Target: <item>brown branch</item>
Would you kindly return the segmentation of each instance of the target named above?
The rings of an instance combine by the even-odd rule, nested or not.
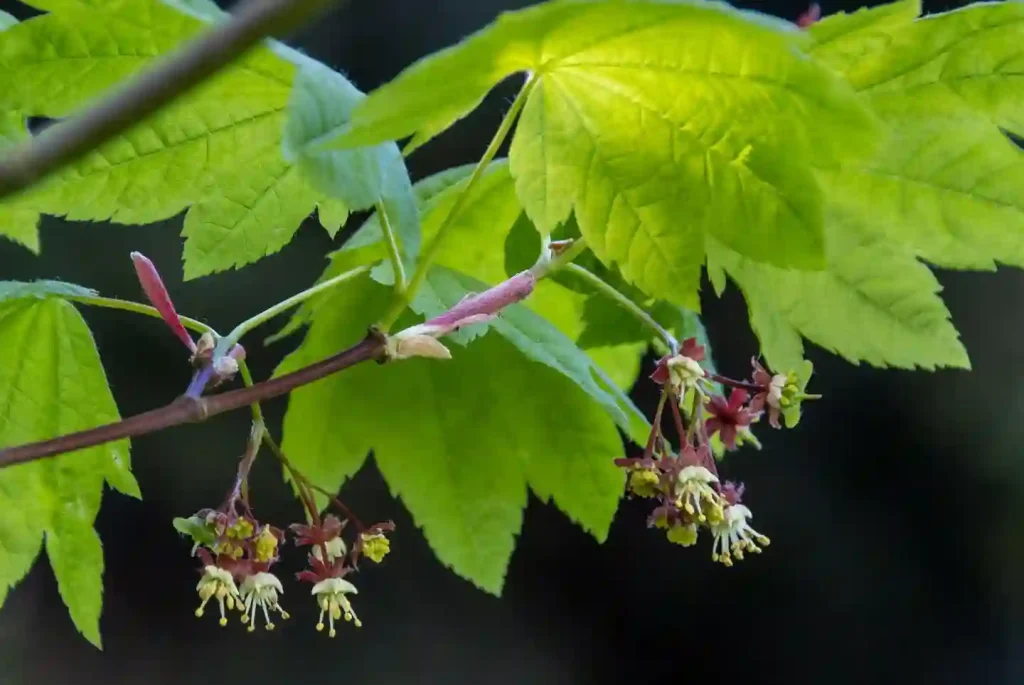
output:
[[[195,398],[183,396],[165,406],[117,422],[39,442],[31,443],[0,450],[0,468],[86,448],[124,438],[138,436],[189,422],[200,422],[218,414],[249,406],[254,403],[282,395],[298,387],[306,385],[359,363],[370,360],[384,361],[387,337],[372,329],[361,342],[335,355],[291,373],[246,387],[207,397]]]
[[[51,173],[72,162],[188,92],[212,75],[243,55],[266,37],[279,37],[289,33],[329,4],[330,0],[248,0],[229,20],[207,31],[175,51],[153,67],[79,115],[51,127],[32,140],[20,145],[0,160],[0,199],[27,188]]]

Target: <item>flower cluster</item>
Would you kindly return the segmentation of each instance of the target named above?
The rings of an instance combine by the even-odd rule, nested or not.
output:
[[[209,601],[216,599],[220,612],[220,624],[225,627],[228,623],[227,612],[236,609],[242,613],[241,621],[248,624],[249,631],[255,630],[258,612],[262,614],[266,630],[273,630],[275,625],[271,619],[271,613],[278,613],[284,620],[290,616],[279,604],[279,595],[284,593],[280,581],[270,570],[277,561],[279,545],[284,538],[283,531],[272,526],[261,524],[249,514],[240,515],[211,510],[203,510],[187,519],[175,519],[175,528],[191,536],[194,543],[193,552],[202,562],[201,578],[196,588],[200,599],[200,605],[195,611],[196,617],[202,617]]]
[[[752,361],[753,371],[751,380],[734,380],[708,371],[703,364],[706,352],[695,338],[685,340],[677,353],[664,356],[650,378],[663,387],[662,398],[643,457],[615,460],[627,473],[627,490],[631,496],[656,500],[655,506],[648,519],[648,526],[664,530],[669,541],[687,547],[696,545],[701,529],[712,535],[712,559],[728,567],[748,554],[761,552],[771,541],[751,526],[752,511],[742,503],[744,486],[719,480],[717,459],[748,442],[757,444],[750,428],[766,414],[773,428],[794,427],[799,421],[802,401],[819,397],[805,393],[813,368],[808,361],[795,371],[782,374],[770,374],[756,359]],[[666,405],[672,415],[681,447],[675,451],[661,431]],[[718,392],[718,387],[729,387],[728,397]]]
[[[262,615],[266,631],[276,628],[271,616],[275,613],[285,620],[290,616],[280,605],[279,598],[284,592],[281,581],[270,569],[278,561],[281,544],[285,539],[285,532],[272,526],[260,524],[251,514],[237,515],[226,513],[222,510],[203,510],[186,519],[175,519],[175,527],[193,539],[193,555],[201,559],[201,578],[197,586],[200,603],[194,614],[202,618],[209,603],[215,599],[220,609],[220,626],[227,626],[229,612],[236,609],[241,612],[241,621],[251,633]],[[358,593],[355,586],[343,577],[357,569],[358,559],[365,556],[378,564],[389,551],[390,544],[386,534],[394,530],[392,522],[377,524],[361,530],[350,552],[342,536],[346,523],[331,514],[310,524],[294,524],[289,527],[294,534],[296,545],[312,547],[309,557],[310,569],[297,574],[298,579],[315,583],[312,592],[321,610],[317,630],[324,630],[324,615],[328,615],[331,637],[336,636],[335,621],[343,617],[357,626],[362,626],[346,595]]]

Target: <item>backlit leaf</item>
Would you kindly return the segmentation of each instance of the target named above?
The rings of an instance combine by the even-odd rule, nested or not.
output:
[[[285,156],[299,167],[310,183],[322,193],[341,201],[351,210],[369,209],[382,204],[406,257],[413,258],[419,252],[420,228],[411,183],[400,152],[394,144],[388,143],[355,150],[322,152],[311,149],[307,144],[323,132],[346,122],[353,108],[364,96],[340,74],[320,64],[308,59],[297,75],[289,106],[289,114],[284,137]]]
[[[47,551],[57,577],[59,590],[77,627],[94,645],[100,645],[98,620],[101,606],[103,560],[99,540],[91,526],[99,508],[104,481],[138,498],[138,487],[129,471],[129,441],[123,440],[69,454],[0,470],[0,577],[7,587],[15,585],[27,572],[45,534]],[[119,419],[90,331],[74,307],[59,296],[89,292],[66,284],[39,282],[18,287],[0,283],[0,322],[0,445],[7,446],[54,437]]]
[[[324,144],[350,147],[413,134],[419,143],[467,113],[497,81],[517,71],[529,71],[535,78],[511,148],[511,167],[524,208],[542,233],[549,233],[575,209],[580,228],[596,254],[648,293],[695,309],[706,233],[755,260],[811,269],[823,266],[822,197],[811,168],[870,151],[875,129],[865,109],[841,79],[798,53],[807,36],[787,26],[716,4],[641,2],[553,2],[502,17],[461,44],[419,62],[358,106],[350,124]]]
[[[803,337],[855,364],[864,361],[872,365],[933,369],[937,367],[970,368],[970,362],[938,292],[942,289],[929,269],[900,247],[859,237],[850,229],[836,235],[836,253],[827,271],[813,273],[790,271],[748,261],[720,246],[710,246],[709,260],[725,270],[739,286],[746,298],[754,331],[760,340],[762,353],[773,368],[782,372],[794,368],[804,360]]]

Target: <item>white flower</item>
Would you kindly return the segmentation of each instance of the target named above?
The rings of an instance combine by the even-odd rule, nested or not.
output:
[[[196,617],[203,617],[206,605],[211,598],[216,598],[219,604],[221,617],[219,622],[222,627],[227,625],[225,606],[230,610],[234,608],[236,601],[241,604],[239,592],[230,573],[225,570],[213,565],[209,565],[204,567],[204,573],[196,588],[202,603],[195,611]]]
[[[693,465],[685,467],[678,473],[676,489],[677,506],[682,509],[690,516],[695,518],[697,522],[713,524],[721,521],[723,517],[723,501],[719,493],[711,486],[720,480],[705,467]]]
[[[714,561],[719,561],[727,567],[732,566],[732,559],[743,560],[744,552],[761,553],[761,548],[770,544],[769,538],[756,531],[748,524],[748,520],[752,518],[752,513],[747,507],[741,504],[730,505],[725,510],[723,520],[717,524],[712,525],[711,529],[714,536],[712,557]]]
[[[771,379],[767,396],[767,404],[774,409],[780,409],[784,389],[787,384],[788,376],[781,374],[777,374]]]
[[[699,391],[701,390],[698,381],[706,375],[698,360],[682,355],[676,355],[668,360],[667,365],[672,388],[681,401],[688,389],[695,388]]]
[[[323,545],[326,549],[328,559],[327,563],[332,563],[337,559],[347,555],[347,549],[345,544],[340,536],[327,541]],[[313,555],[318,561],[323,561],[323,554],[321,549],[321,545],[317,544],[313,546]]]
[[[325,627],[323,622],[324,614],[328,614],[329,626],[329,637],[335,637],[336,633],[334,622],[341,619],[343,614],[346,621],[352,621],[356,627],[361,627],[362,623],[356,615],[346,594],[358,594],[356,587],[351,583],[340,578],[329,578],[319,582],[313,587],[312,592],[317,598],[317,602],[320,608],[320,614],[316,629],[321,632]]]
[[[255,631],[256,612],[258,608],[262,610],[265,620],[265,626],[267,630],[273,630],[275,626],[270,620],[269,611],[276,611],[280,613],[282,619],[289,619],[289,614],[281,608],[278,602],[278,593],[283,594],[283,589],[279,580],[275,575],[265,572],[259,572],[245,578],[240,588],[242,617],[242,623],[248,623],[248,632]]]

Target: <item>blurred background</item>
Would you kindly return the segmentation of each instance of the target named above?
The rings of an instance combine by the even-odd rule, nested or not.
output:
[[[398,526],[392,553],[381,567],[360,576],[358,606],[365,628],[342,630],[334,641],[314,631],[314,604],[296,585],[286,583],[285,604],[294,618],[273,634],[220,629],[213,620],[195,620],[195,566],[170,520],[222,500],[249,428],[246,411],[134,440],[134,463],[144,502],[108,493],[97,523],[106,551],[103,653],[75,634],[45,560],[11,593],[0,614],[0,681],[3,685],[83,683],[226,683],[308,682],[601,684],[630,682],[885,683],[1024,683],[1024,543],[1019,532],[1024,518],[1024,396],[1021,392],[1024,272],[1005,268],[997,273],[940,273],[947,302],[973,361],[974,372],[913,373],[854,367],[811,347],[816,389],[828,398],[808,408],[799,430],[781,433],[761,429],[764,451],[739,451],[726,467],[731,476],[745,481],[758,528],[773,538],[768,551],[729,570],[712,563],[706,542],[693,551],[679,548],[645,527],[646,502],[624,503],[605,545],[600,545],[551,507],[532,500],[501,600],[484,594],[440,566],[401,504],[392,499],[371,461],[344,490],[343,497],[366,520],[394,519]],[[0,279],[58,278],[93,287],[110,296],[141,299],[127,253],[139,249],[157,262],[180,310],[222,330],[315,281],[334,242],[310,219],[284,251],[241,271],[181,282],[181,217],[150,226],[85,225],[44,218],[41,257],[0,240]],[[416,59],[465,37],[505,10],[531,3],[506,0],[352,0],[290,40],[370,91]],[[86,310],[116,396],[126,416],[165,403],[181,391],[187,381],[178,341],[157,321],[108,311]],[[471,117],[410,158],[413,179],[478,158],[511,98],[503,86]],[[741,376],[756,350],[741,297],[732,288],[723,299],[705,298],[706,319],[718,367]],[[262,518],[276,521],[300,520],[301,512],[271,459],[257,461],[253,476]],[[254,374],[265,378],[297,338],[268,347],[248,346]],[[793,20],[806,6],[781,0],[744,5]],[[267,403],[272,430],[279,431],[284,399]],[[642,407],[652,408],[651,388],[642,385],[635,394]],[[24,18],[32,11],[4,0],[0,7]],[[826,3],[825,14],[857,5]],[[952,7],[931,3],[929,12]]]

